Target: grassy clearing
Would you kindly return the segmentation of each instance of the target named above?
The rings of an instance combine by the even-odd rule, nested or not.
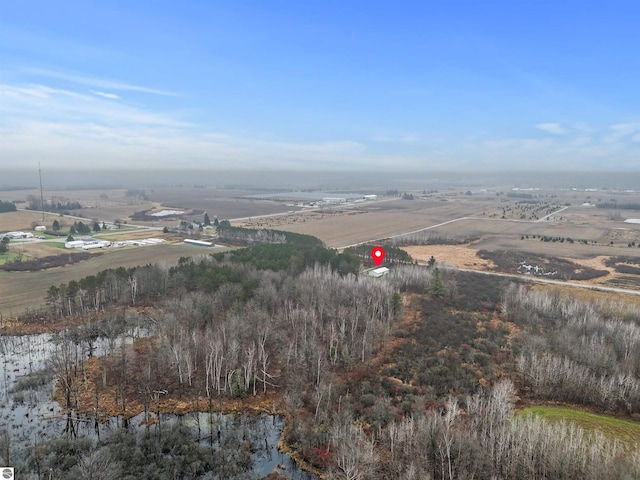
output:
[[[610,416],[596,414],[577,409],[553,406],[536,406],[525,408],[518,413],[520,415],[532,414],[553,422],[562,421],[572,422],[586,431],[593,431],[598,430],[611,439],[616,439],[625,445],[630,448],[637,447],[640,442],[640,422],[615,418]]]
[[[161,230],[136,229],[132,229],[129,233],[117,231],[118,230],[104,232],[104,233],[95,234],[93,238],[102,240],[106,240],[114,242],[117,241],[136,240],[148,238],[162,238],[166,237]]]
[[[17,259],[21,256],[20,253],[14,252],[7,252],[7,253],[0,255],[0,265],[4,264],[8,262],[13,261]],[[25,258],[24,254],[21,258]]]

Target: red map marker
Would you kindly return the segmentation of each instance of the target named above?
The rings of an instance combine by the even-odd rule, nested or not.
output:
[[[377,246],[372,249],[371,254],[373,260],[376,265],[376,266],[380,266],[385,256],[385,251],[382,247],[378,246]]]

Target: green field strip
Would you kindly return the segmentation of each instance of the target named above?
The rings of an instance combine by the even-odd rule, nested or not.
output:
[[[580,427],[587,432],[599,431],[609,438],[616,439],[628,447],[640,447],[640,422],[587,412],[582,410],[564,407],[548,406],[535,406],[533,407],[528,407],[520,411],[517,415],[536,415],[546,420],[553,422],[565,421],[570,422]]]

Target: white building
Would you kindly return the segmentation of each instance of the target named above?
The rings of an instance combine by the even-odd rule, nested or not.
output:
[[[85,242],[81,240],[75,240],[71,241],[65,242],[65,248],[70,249],[78,248],[82,248],[84,246]]]
[[[378,278],[389,274],[389,268],[385,267],[379,267],[368,271],[368,275],[372,277]]]
[[[322,201],[328,204],[337,204],[344,203],[348,200],[344,197],[324,197],[323,196]]]
[[[204,241],[193,239],[185,239],[184,242],[186,244],[208,247],[213,247],[214,243],[212,242]]]
[[[377,199],[377,195],[373,194],[369,194],[371,195],[365,195],[364,194],[363,199],[368,200],[375,200]]]

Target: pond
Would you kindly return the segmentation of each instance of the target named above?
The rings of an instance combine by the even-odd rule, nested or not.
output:
[[[31,448],[63,435],[69,421],[58,403],[51,400],[55,387],[55,376],[47,367],[47,361],[56,351],[55,337],[51,334],[18,336],[0,336],[0,359],[2,366],[0,377],[0,452],[11,451],[10,463],[25,462]],[[294,480],[318,480],[317,476],[301,470],[289,455],[279,452],[277,448],[284,424],[283,417],[271,415],[249,415],[197,412],[184,415],[161,414],[158,422],[150,426],[145,425],[143,413],[126,422],[128,431],[138,435],[144,435],[159,429],[170,429],[177,425],[186,425],[200,440],[201,445],[210,447],[212,451],[221,452],[235,445],[242,445],[250,455],[245,461],[247,478],[260,478],[276,470],[285,477]],[[93,421],[74,419],[73,426],[78,437],[86,437],[93,440],[122,428],[125,423],[120,417],[114,417],[96,427]],[[149,332],[136,330],[109,342],[105,339],[98,339],[94,344],[93,355],[103,355],[114,348],[133,341],[133,337],[145,336]],[[218,478],[213,474],[201,478]],[[228,461],[238,461],[233,455]]]

